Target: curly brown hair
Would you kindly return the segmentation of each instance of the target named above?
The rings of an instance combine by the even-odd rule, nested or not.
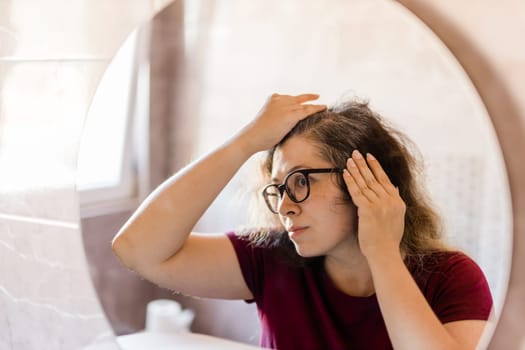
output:
[[[370,109],[368,102],[352,100],[310,116],[300,121],[280,142],[267,152],[263,165],[264,178],[269,179],[272,171],[274,151],[292,137],[300,135],[309,139],[319,151],[321,156],[335,167],[344,168],[353,150],[357,149],[363,154],[372,153],[380,163],[394,186],[398,187],[400,195],[406,204],[405,227],[400,246],[407,257],[422,257],[433,252],[448,250],[441,238],[441,220],[434,209],[423,185],[420,161],[415,155],[419,155],[415,146],[404,134],[390,126],[380,115]],[[287,235],[268,230],[252,232],[251,239],[258,244],[269,243],[268,237],[274,243],[289,245]],[[352,202],[341,176],[337,176],[337,180],[343,194],[343,200]]]

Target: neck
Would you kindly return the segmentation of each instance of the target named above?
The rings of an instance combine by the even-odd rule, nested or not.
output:
[[[366,258],[361,252],[356,242],[356,244],[337,255],[327,255],[324,262],[325,268],[332,281],[339,290],[349,295],[361,297],[371,296],[376,292],[373,284],[372,275]]]

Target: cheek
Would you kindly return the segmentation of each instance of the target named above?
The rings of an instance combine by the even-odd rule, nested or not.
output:
[[[357,214],[357,207],[353,203],[350,197],[347,192],[345,193],[338,188],[337,189],[333,189],[332,193],[328,199],[327,197],[327,201],[330,202],[330,207],[332,211],[343,214],[347,214],[349,213],[354,216]]]
[[[350,228],[352,234],[357,233],[357,208],[350,202],[341,196],[339,196],[333,200],[329,208],[330,212],[336,217],[335,221],[339,223],[342,227],[346,228]]]

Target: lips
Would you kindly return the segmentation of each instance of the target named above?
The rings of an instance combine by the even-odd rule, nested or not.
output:
[[[287,230],[289,234],[290,237],[294,237],[298,235],[303,233],[308,227],[306,226],[293,226],[288,229]]]

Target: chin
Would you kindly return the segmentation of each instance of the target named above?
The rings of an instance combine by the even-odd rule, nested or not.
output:
[[[320,252],[319,249],[311,249],[315,247],[308,247],[304,245],[300,245],[294,242],[295,249],[298,255],[304,258],[310,258],[325,255],[324,252]]]

